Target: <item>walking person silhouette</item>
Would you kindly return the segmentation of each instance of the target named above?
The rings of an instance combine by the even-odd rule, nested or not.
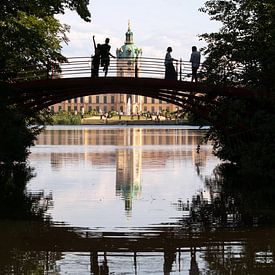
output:
[[[190,59],[191,64],[192,68],[192,76],[191,81],[192,83],[195,79],[195,82],[197,82],[197,71],[200,65],[200,62],[201,56],[199,51],[197,51],[197,47],[195,46],[193,46],[192,49],[192,51]]]
[[[110,53],[111,46],[109,44],[110,39],[108,38],[105,39],[105,44],[100,45],[101,64],[101,65],[103,68],[104,73],[105,71],[105,77],[107,76],[109,64],[110,64],[110,56],[114,58],[116,57]]]
[[[98,77],[99,72],[100,60],[100,44],[97,44],[96,46],[95,37],[96,36],[93,36],[94,52],[94,56],[92,58],[92,63],[91,76]]]

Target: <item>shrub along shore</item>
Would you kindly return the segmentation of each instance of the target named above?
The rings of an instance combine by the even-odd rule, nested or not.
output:
[[[97,115],[92,115],[86,114],[86,115],[67,113],[69,112],[60,112],[52,115],[52,124],[55,125],[116,125],[154,125],[158,124],[163,125],[187,125],[191,124],[189,120],[186,116],[181,116],[174,114],[170,114],[166,116],[155,114],[131,115],[119,115],[115,114]]]

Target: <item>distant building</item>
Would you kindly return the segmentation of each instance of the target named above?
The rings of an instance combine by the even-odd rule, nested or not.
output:
[[[50,107],[53,112],[64,111],[85,113],[93,110],[104,113],[111,111],[123,112],[125,114],[135,114],[143,112],[150,112],[155,113],[160,112],[163,110],[175,111],[177,109],[175,105],[156,99],[139,95],[119,94],[106,94],[86,96],[64,101]],[[126,33],[126,39],[124,44],[116,50],[117,62],[117,77],[139,77],[139,73],[140,63],[139,59],[142,54],[142,49],[136,47],[133,40],[133,33],[131,30],[130,23],[128,23],[128,29]]]
[[[130,27],[130,21],[128,24],[128,30],[126,33],[126,37],[125,44],[116,51],[117,59],[117,77],[139,77],[139,68],[140,64],[139,59],[142,53],[142,49],[136,47],[133,41],[133,33]],[[143,111],[142,107],[143,103],[143,96],[135,95],[123,94],[125,95],[120,95],[120,100],[124,106],[120,106],[120,111],[124,111],[128,116],[132,113],[139,113]]]

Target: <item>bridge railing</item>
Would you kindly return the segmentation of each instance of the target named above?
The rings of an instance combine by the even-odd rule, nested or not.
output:
[[[63,78],[90,77],[92,68],[92,57],[69,57],[66,62],[60,63],[51,63],[45,66],[29,66],[17,73],[16,77],[13,78],[14,81],[25,81],[39,79],[52,79]],[[136,77],[157,78],[164,79],[165,75],[165,70],[164,59],[145,57],[140,57],[136,58],[110,58],[110,63],[107,76],[112,77]],[[192,71],[190,62],[181,59],[173,62],[177,75],[177,80],[187,80],[191,78]],[[104,77],[103,67],[99,66],[99,77]],[[203,65],[201,65],[198,70],[198,75],[203,74],[204,70]]]
[[[157,58],[143,57],[137,58],[111,58],[107,76],[118,77],[136,77],[159,78],[165,78],[165,70],[164,59]],[[62,74],[63,77],[70,77],[72,73],[75,77],[80,76],[89,76],[91,73],[91,62],[92,58],[88,58],[82,57],[83,58],[74,57],[72,58],[68,58],[68,63],[61,64]],[[191,65],[190,61],[184,61],[180,59],[180,60],[173,62],[176,70],[178,80],[185,80],[191,77],[192,72]],[[103,67],[99,67],[99,77],[104,76]],[[203,66],[201,65],[198,71],[199,75],[203,70]]]

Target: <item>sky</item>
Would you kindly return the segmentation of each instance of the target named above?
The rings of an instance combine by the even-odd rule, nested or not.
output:
[[[90,0],[89,9],[91,13],[91,22],[88,23],[81,19],[76,12],[67,11],[65,15],[59,15],[58,20],[71,26],[70,32],[68,35],[70,41],[68,45],[63,45],[62,53],[67,57],[80,56],[90,56],[94,51],[93,49],[92,36],[95,35],[96,43],[103,43],[106,37],[110,37],[111,53],[115,55],[117,48],[121,47],[124,43],[129,19],[134,37],[134,42],[138,48],[142,48],[142,57],[151,57],[164,58],[168,46],[173,47],[172,57],[177,59],[190,60],[191,48],[195,44],[198,48],[205,46],[205,42],[200,40],[198,34],[214,32],[218,30],[219,26],[218,22],[211,21],[208,15],[197,10],[203,7],[205,0],[140,0],[136,1],[128,0]]]

